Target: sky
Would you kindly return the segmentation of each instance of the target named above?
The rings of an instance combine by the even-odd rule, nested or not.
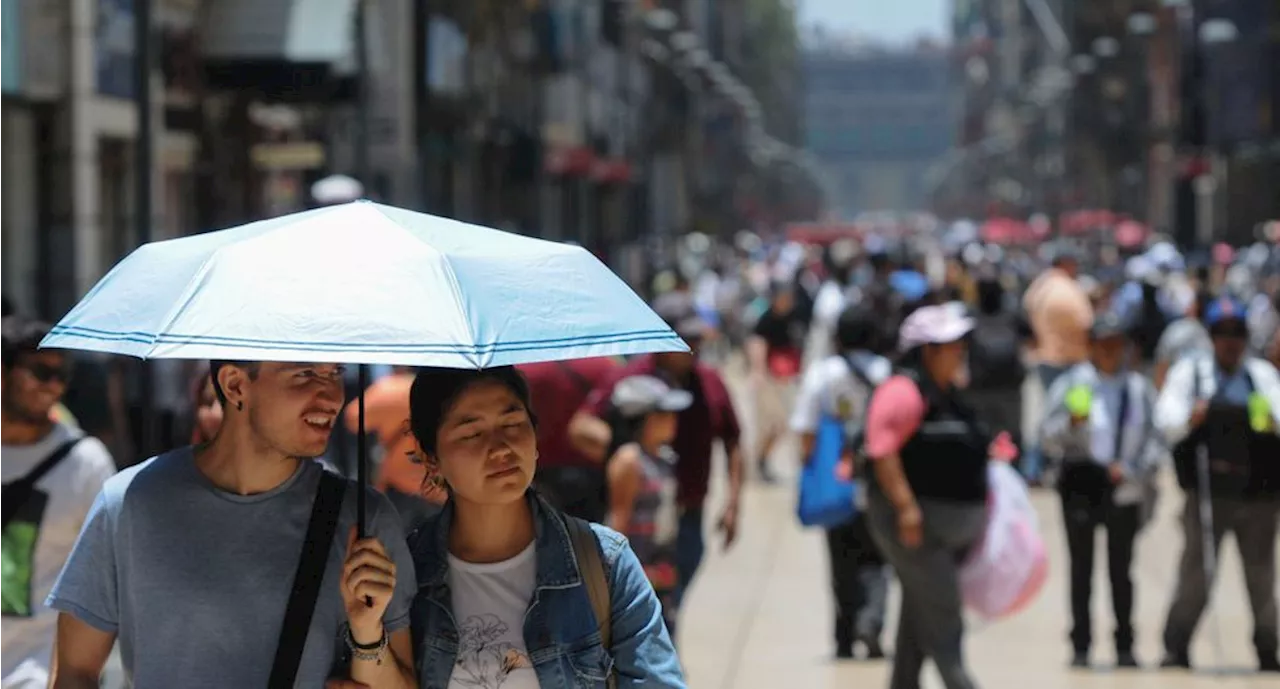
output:
[[[883,42],[897,43],[910,41],[923,34],[939,39],[948,39],[950,32],[950,0],[797,0],[799,8],[799,25],[803,29],[815,24],[825,25],[831,31],[842,34],[853,33]]]

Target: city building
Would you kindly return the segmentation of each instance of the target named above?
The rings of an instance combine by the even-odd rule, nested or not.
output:
[[[925,44],[903,49],[889,49],[843,40],[810,41],[802,57],[803,113],[806,149],[818,159],[831,178],[826,184],[834,196],[830,209],[850,219],[862,212],[918,210],[928,207],[928,170],[954,145],[956,117],[948,53],[944,48]]]

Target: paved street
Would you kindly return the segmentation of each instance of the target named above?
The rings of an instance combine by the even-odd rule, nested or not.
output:
[[[682,618],[681,649],[693,689],[813,689],[888,686],[887,662],[835,662],[830,634],[831,616],[825,548],[820,532],[801,529],[793,516],[794,492],[791,480],[770,488],[752,482],[746,495],[744,523],[739,543],[727,554],[713,538]],[[1035,689],[1101,689],[1111,687],[1173,689],[1226,686],[1243,689],[1277,687],[1279,681],[1250,674],[1255,662],[1250,642],[1251,622],[1235,542],[1228,538],[1211,612],[1220,623],[1225,657],[1220,664],[1215,658],[1211,625],[1202,623],[1192,657],[1204,669],[1193,674],[1154,671],[1114,672],[1105,668],[1111,661],[1111,626],[1103,554],[1098,557],[1095,588],[1095,671],[1068,671],[1067,568],[1059,512],[1052,494],[1041,492],[1034,497],[1053,559],[1051,578],[1036,603],[1013,619],[983,627],[975,623],[968,636],[968,655],[978,683],[986,689],[1026,689],[1033,680]],[[1175,515],[1183,499],[1175,486],[1169,485],[1162,492],[1158,518],[1140,536],[1136,566],[1138,654],[1146,665],[1156,664],[1160,651],[1159,637],[1181,546]],[[926,688],[933,689],[943,686],[928,666]],[[795,454],[790,447],[776,459],[787,460]],[[892,628],[885,633],[886,646],[892,646]],[[708,507],[719,505],[717,488]],[[791,461],[777,461],[774,466],[791,468]]]

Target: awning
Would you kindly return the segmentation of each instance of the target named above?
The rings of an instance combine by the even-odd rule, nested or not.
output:
[[[250,90],[273,99],[296,101],[322,100],[328,102],[343,100],[350,95],[354,44],[353,18],[357,0],[220,0],[208,4],[200,38],[207,82],[213,89]]]
[[[353,16],[356,0],[221,0],[208,4],[202,39],[202,52],[207,60],[254,61],[282,61],[304,63],[333,63],[348,57],[352,50]]]

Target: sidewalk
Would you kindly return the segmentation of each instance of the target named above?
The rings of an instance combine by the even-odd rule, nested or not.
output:
[[[693,689],[820,689],[888,687],[888,664],[833,660],[826,554],[821,532],[801,529],[794,516],[794,482],[788,478],[774,488],[751,483],[746,493],[740,541],[726,554],[712,525],[722,502],[723,484],[714,485],[708,504],[708,554],[682,613],[680,648]],[[1110,688],[1190,689],[1226,686],[1249,689],[1280,686],[1274,676],[1252,675],[1255,665],[1250,638],[1252,628],[1238,554],[1232,539],[1227,538],[1210,610],[1200,627],[1191,658],[1203,669],[1191,674],[1151,670],[1116,672],[1106,669],[1112,660],[1109,596],[1101,538],[1094,589],[1095,627],[1094,671],[1068,670],[1067,565],[1058,505],[1054,494],[1040,491],[1034,497],[1052,558],[1051,578],[1037,601],[1015,618],[992,625],[971,624],[966,648],[975,679],[983,689],[1069,689]],[[1181,546],[1176,517],[1183,498],[1171,481],[1162,490],[1158,516],[1140,536],[1134,572],[1137,598],[1136,620],[1139,658],[1148,668],[1160,661],[1160,635]],[[794,447],[778,452],[774,467],[792,473]],[[1225,659],[1218,663],[1212,645],[1215,620],[1221,627]],[[890,603],[890,626],[885,635],[886,647],[891,651],[897,603],[896,591]],[[931,667],[926,669],[925,688],[942,688]]]

